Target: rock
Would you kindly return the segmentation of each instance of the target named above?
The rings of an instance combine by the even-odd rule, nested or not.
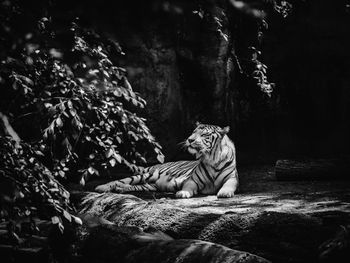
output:
[[[193,128],[196,120],[208,123],[221,125],[234,124],[233,117],[236,113],[227,102],[231,97],[233,101],[229,104],[234,104],[230,89],[236,89],[229,77],[235,73],[235,63],[230,62],[231,52],[233,48],[233,38],[230,26],[231,23],[226,4],[218,0],[207,0],[200,4],[208,19],[202,19],[191,12],[199,7],[193,2],[186,2],[181,1],[180,6],[184,5],[185,13],[180,17],[176,18],[167,14],[162,14],[163,19],[153,19],[161,14],[149,9],[148,5],[142,9],[145,21],[136,28],[129,26],[135,23],[134,18],[128,16],[119,22],[117,14],[115,19],[120,26],[117,36],[126,52],[126,67],[128,74],[128,78],[134,89],[141,94],[147,102],[146,113],[148,125],[162,146],[167,159],[177,155],[184,155],[176,145],[184,139]],[[121,16],[129,12],[121,8],[117,12],[121,12]],[[131,6],[130,12],[135,12],[135,7]],[[220,21],[220,28],[216,21]],[[179,4],[175,2],[169,4]]]
[[[341,159],[340,158],[336,159],[319,159],[297,160],[277,160],[275,168],[276,178],[279,180],[310,180],[314,179],[318,180],[333,179],[338,179],[340,178],[349,179],[350,165],[349,158],[345,158]]]
[[[19,248],[15,246],[7,245],[0,245],[0,253],[2,262],[12,262],[16,263],[23,262],[34,262],[41,263],[48,262],[48,260],[47,251],[41,247]]]
[[[339,225],[350,225],[350,195],[348,190],[350,182],[346,181],[340,181],[328,182],[324,181],[308,182],[282,182],[274,180],[273,166],[250,169],[239,168],[241,183],[241,192],[229,199],[218,199],[214,196],[202,196],[183,200],[174,198],[174,194],[168,193],[138,193],[126,195],[111,193],[100,194],[91,192],[79,195],[79,209],[81,213],[102,217],[120,227],[125,226],[136,226],[143,231],[152,228],[162,232],[177,240],[182,239],[195,239],[219,244],[234,250],[245,251],[274,262],[316,262],[319,257],[319,246],[334,235],[339,229]]]
[[[338,231],[335,235],[335,236],[321,244],[319,247],[319,258],[320,262],[347,262],[347,261],[350,257],[349,242],[350,244],[350,234],[349,236],[350,225],[344,226],[342,225]]]
[[[115,261],[132,263],[141,262],[159,263],[164,262],[201,262],[205,263],[220,262],[240,262],[244,263],[247,262],[267,263],[268,261],[260,257],[244,252],[230,249],[224,246],[208,242],[197,240],[183,239],[173,240],[167,236],[157,235],[153,233],[146,233],[134,227],[120,227],[108,225],[101,225],[93,229],[85,242],[83,250],[83,260],[89,262],[111,262]]]
[[[266,258],[276,262],[283,262],[289,258],[293,262],[301,262],[305,259],[311,261],[317,258],[317,248],[340,223],[349,222],[350,208],[349,203],[341,205],[336,209],[337,202],[321,201],[322,197],[304,203],[288,195],[259,194],[251,195],[237,195],[234,199],[219,200],[212,196],[195,198],[186,200],[168,199],[144,200],[131,195],[125,195],[110,193],[101,194],[89,193],[84,197],[80,212],[101,216],[114,223],[118,226],[125,226],[129,225],[136,226],[142,229],[155,228],[177,239],[198,239],[224,245],[232,249],[246,251]],[[331,225],[327,219],[333,217]],[[171,246],[164,243],[165,247]]]

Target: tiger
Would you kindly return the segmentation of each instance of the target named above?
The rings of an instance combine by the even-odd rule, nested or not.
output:
[[[218,198],[229,198],[234,196],[238,186],[238,174],[236,166],[236,152],[234,144],[227,135],[230,129],[229,126],[222,128],[215,125],[196,123],[196,127],[190,136],[182,143],[190,154],[194,155],[196,160],[168,162],[147,167],[142,167],[134,166],[133,170],[135,175],[128,177],[105,184],[97,186],[94,191],[101,192],[112,192],[122,193],[138,191],[147,191],[170,192],[176,193],[176,198],[190,198],[197,195],[217,195]]]

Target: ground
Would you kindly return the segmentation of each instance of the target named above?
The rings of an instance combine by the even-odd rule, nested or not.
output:
[[[87,213],[103,217],[119,226],[133,225],[145,230],[152,228],[159,230],[176,239],[197,239],[217,243],[233,249],[245,251],[258,255],[274,262],[315,262],[321,260],[331,262],[344,252],[335,250],[330,250],[320,256],[324,250],[324,246],[320,248],[322,243],[335,237],[337,232],[341,231],[343,226],[350,225],[350,181],[300,181],[294,182],[288,181],[280,182],[275,180],[273,166],[268,166],[240,168],[240,191],[235,197],[228,199],[219,199],[215,196],[204,196],[188,199],[175,199],[173,194],[149,193],[144,194],[126,195],[107,193],[103,194],[93,193],[84,194],[80,207],[81,213]]]

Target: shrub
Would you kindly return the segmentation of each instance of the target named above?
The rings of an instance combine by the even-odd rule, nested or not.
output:
[[[12,220],[19,222],[24,218],[28,218],[29,223],[32,223],[29,231],[25,234],[34,234],[37,230],[33,219],[38,217],[43,218],[52,218],[52,222],[58,226],[61,231],[63,231],[63,219],[72,222],[81,223],[80,219],[70,214],[73,210],[69,203],[69,193],[54,177],[50,171],[39,161],[37,157],[43,155],[40,151],[34,149],[31,145],[24,143],[19,144],[7,136],[0,137],[0,161],[1,209],[1,219]],[[17,242],[19,238],[16,233],[16,228],[15,225],[10,230]]]
[[[136,164],[144,164],[149,161],[165,161],[160,146],[155,140],[140,113],[147,103],[132,88],[127,78],[125,69],[118,66],[118,60],[124,55],[118,43],[97,33],[93,30],[79,26],[77,22],[67,22],[60,19],[43,17],[37,23],[37,30],[24,31],[25,23],[30,16],[17,6],[5,1],[0,8],[6,7],[8,12],[1,12],[0,33],[6,33],[6,37],[0,39],[1,52],[0,85],[1,90],[0,103],[0,116],[7,116],[11,124],[22,139],[16,141],[0,132],[0,146],[1,220],[10,220],[27,219],[31,222],[37,217],[49,219],[62,231],[65,223],[72,222],[81,223],[80,219],[71,214],[75,211],[69,202],[69,194],[61,183],[76,181],[83,185],[90,176],[99,176],[107,167],[122,166],[132,168]],[[15,227],[9,227],[14,237],[18,239]],[[33,18],[29,18],[28,23],[32,22]],[[22,22],[16,24],[16,19]]]
[[[147,127],[144,118],[138,116],[139,110],[145,107],[146,103],[132,88],[127,79],[125,69],[117,66],[111,59],[112,55],[116,57],[124,55],[120,47],[116,42],[99,35],[94,31],[81,28],[74,22],[68,27],[54,30],[55,24],[47,18],[43,18],[38,22],[39,28],[38,32],[28,33],[19,57],[9,57],[2,63],[3,67],[1,71],[7,95],[6,101],[12,104],[10,114],[15,118],[28,118],[30,125],[26,131],[31,130],[33,135],[30,139],[38,144],[45,157],[43,160],[53,172],[54,176],[76,180],[83,184],[92,175],[99,175],[103,168],[112,167],[118,164],[124,164],[130,167],[136,163],[146,163],[149,158],[155,157],[163,163],[164,157],[161,151],[161,146],[157,143]]]

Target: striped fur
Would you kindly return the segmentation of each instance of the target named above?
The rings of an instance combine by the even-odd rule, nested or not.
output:
[[[145,168],[135,166],[133,170],[135,175],[103,185],[98,186],[95,190],[100,192],[111,191],[115,191],[121,193],[135,191],[153,191],[176,192],[176,197],[181,198],[189,198],[195,195],[202,194],[208,195],[217,194],[218,197],[232,197],[237,189],[238,183],[238,175],[236,167],[236,156],[234,144],[226,135],[229,131],[229,127],[222,128],[214,125],[197,124],[196,128],[184,144],[189,152],[196,156],[196,161],[181,161],[164,163]]]

